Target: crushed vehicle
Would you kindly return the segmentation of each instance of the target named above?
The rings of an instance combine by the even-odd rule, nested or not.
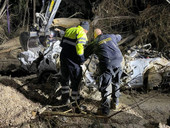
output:
[[[128,86],[126,87],[134,88],[143,87],[148,90],[158,86],[161,84],[162,85],[166,85],[170,86],[170,61],[169,61],[165,58],[164,58],[160,52],[153,50],[151,50],[151,44],[146,44],[142,46],[141,45],[137,46],[133,46],[130,50],[128,50],[127,54],[124,55],[124,61],[125,65],[123,67],[123,71],[126,75],[123,77],[122,78],[122,83],[120,84],[124,85],[127,84]]]
[[[22,68],[30,73],[34,73],[38,75],[39,79],[40,78],[44,78],[53,73],[55,73],[53,74],[59,73],[60,64],[59,61],[59,56],[61,51],[61,47],[59,46],[60,42],[59,40],[57,41],[55,41],[51,42],[49,47],[46,47],[40,46],[44,48],[44,52],[43,50],[42,52],[39,46],[34,48],[29,48],[29,50],[21,52],[18,56],[19,61],[20,59],[21,64],[21,68]],[[42,80],[44,79],[40,79]]]

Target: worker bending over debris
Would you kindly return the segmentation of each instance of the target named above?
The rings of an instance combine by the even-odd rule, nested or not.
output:
[[[98,56],[99,60],[99,70],[100,74],[99,79],[99,90],[101,93],[102,97],[102,101],[101,106],[98,110],[98,113],[104,115],[108,115],[110,111],[110,108],[114,108],[114,109],[118,106],[119,102],[119,94],[120,96],[119,85],[120,77],[122,73],[121,64],[123,57],[121,52],[119,48],[117,43],[121,40],[121,36],[120,35],[108,34],[103,34],[101,30],[97,28],[97,29],[94,30],[94,41],[88,44],[85,50],[85,56],[86,58],[92,54],[96,54]]]

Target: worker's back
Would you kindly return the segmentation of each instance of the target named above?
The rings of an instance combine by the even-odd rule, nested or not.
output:
[[[112,60],[113,61],[113,65],[116,67],[119,67],[123,57],[122,58],[122,54],[117,44],[119,40],[118,40],[116,35],[112,34],[103,34],[97,37],[98,42],[97,40],[97,48],[95,54],[96,52],[96,54],[99,58],[100,63],[106,63],[106,64],[110,62],[107,62]]]

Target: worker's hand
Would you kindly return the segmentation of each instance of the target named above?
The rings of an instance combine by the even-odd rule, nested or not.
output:
[[[83,65],[83,64],[85,61],[84,55],[80,56],[79,57],[79,65]]]
[[[84,61],[80,63],[80,66],[84,64]]]
[[[83,69],[84,67],[83,63],[82,65],[79,66]]]
[[[84,65],[80,65],[80,66],[82,69],[83,73],[86,71],[87,67],[83,64]]]

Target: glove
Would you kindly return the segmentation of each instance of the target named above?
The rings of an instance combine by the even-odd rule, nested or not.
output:
[[[83,65],[84,61],[85,63],[85,59],[84,55],[80,55],[82,56],[79,56],[79,64],[82,65]]]

